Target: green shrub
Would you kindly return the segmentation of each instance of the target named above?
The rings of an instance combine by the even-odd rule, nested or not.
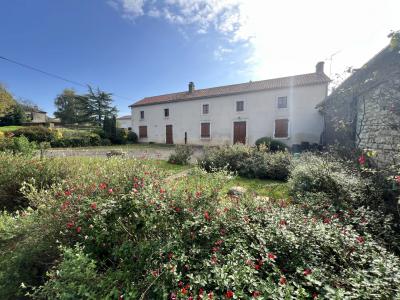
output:
[[[230,171],[236,172],[241,176],[249,178],[274,179],[279,180],[285,180],[288,178],[290,170],[291,155],[287,152],[269,152],[264,150],[263,146],[260,145],[260,150],[239,144],[231,146],[219,147],[206,149],[203,158],[200,159],[198,163],[201,167],[208,171],[218,170],[226,168]]]
[[[137,143],[138,141],[138,137],[136,133],[132,131],[129,131],[127,136],[127,140],[128,142]]]
[[[170,154],[168,161],[169,163],[181,165],[186,165],[189,163],[191,156],[193,153],[193,149],[191,146],[185,145],[177,145],[175,148],[175,152]]]
[[[266,146],[268,151],[274,152],[279,151],[286,151],[288,148],[286,144],[281,141],[273,139],[270,137],[263,137],[256,140],[255,144],[258,148],[260,145],[264,145]]]
[[[324,193],[330,198],[337,207],[344,207],[365,205],[370,206],[379,206],[378,199],[382,199],[382,191],[376,188],[370,179],[362,177],[355,168],[345,162],[330,157],[329,154],[323,155],[315,155],[308,153],[304,153],[293,164],[293,166],[288,184],[293,196],[302,196],[308,193]]]
[[[114,144],[126,144],[127,140],[127,133],[125,129],[118,128],[120,129],[116,129],[115,134],[110,137],[111,142]]]
[[[52,147],[80,147],[95,146],[99,146],[103,143],[99,135],[99,134],[93,132],[81,130],[65,130],[63,133],[62,138],[59,138],[52,141],[51,144]]]
[[[100,145],[103,146],[110,146],[112,144],[110,139],[106,138],[102,138],[104,139],[101,139]]]
[[[17,137],[24,135],[29,141],[33,141],[38,143],[43,142],[50,142],[55,139],[54,132],[48,128],[41,126],[32,126],[28,127],[24,127],[13,131],[13,134]]]

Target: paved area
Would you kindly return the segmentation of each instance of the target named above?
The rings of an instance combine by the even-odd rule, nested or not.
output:
[[[155,147],[157,146],[149,147],[136,146],[130,147],[120,147],[116,146],[114,147],[106,148],[102,147],[96,148],[95,147],[89,148],[76,148],[54,149],[50,149],[46,152],[45,156],[50,157],[69,157],[73,156],[96,157],[107,157],[107,153],[113,150],[120,150],[126,153],[126,157],[131,158],[135,157],[141,159],[151,159],[168,160],[170,154],[174,152],[174,147]],[[196,147],[192,156],[192,161],[195,162],[197,158],[201,156],[203,152],[202,148]]]

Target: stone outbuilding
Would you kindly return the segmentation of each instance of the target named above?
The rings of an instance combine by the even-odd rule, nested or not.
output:
[[[328,145],[336,144],[348,149],[370,149],[376,152],[376,162],[382,165],[391,164],[399,153],[400,139],[400,40],[398,32],[392,38],[391,43],[377,54],[361,68],[357,70],[339,86],[318,106],[324,117],[324,129],[322,137],[323,144]]]

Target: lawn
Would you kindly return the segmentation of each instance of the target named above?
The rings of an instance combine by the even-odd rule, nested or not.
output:
[[[131,150],[138,149],[156,149],[160,148],[173,149],[176,145],[159,144],[139,143],[137,144],[116,145],[104,146],[93,146],[85,147],[65,148],[53,148],[51,149],[63,150],[67,149],[82,150],[128,150],[133,149]]]
[[[0,126],[0,131],[3,132],[8,132],[13,131],[24,127],[22,126],[2,126],[1,128]]]

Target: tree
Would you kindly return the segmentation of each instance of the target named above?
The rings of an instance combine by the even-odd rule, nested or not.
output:
[[[1,83],[0,85],[0,117],[2,117],[11,112],[11,111],[16,104],[16,102],[12,95],[6,89]]]
[[[82,108],[85,112],[84,115],[86,120],[96,123],[101,126],[106,115],[107,116],[112,116],[116,114],[117,110],[115,106],[112,106],[113,99],[112,98],[112,94],[101,91],[98,87],[95,91],[91,86],[88,86],[88,94],[81,98],[82,104]]]
[[[83,105],[82,96],[77,95],[73,89],[65,89],[61,94],[57,96],[54,102],[57,110],[54,114],[56,117],[60,118],[63,124],[71,124],[80,122],[85,121],[83,117],[84,113]]]

